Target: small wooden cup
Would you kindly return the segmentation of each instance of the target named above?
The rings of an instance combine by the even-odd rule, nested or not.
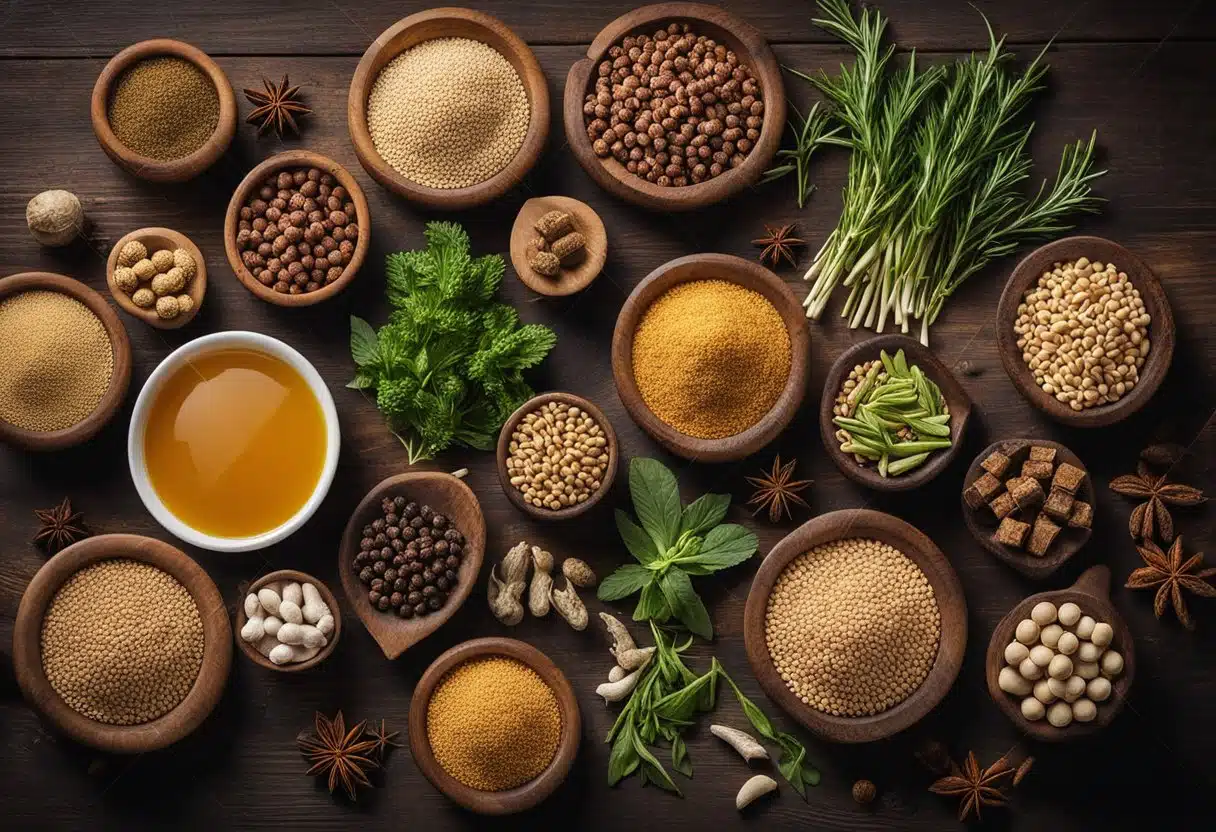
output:
[[[107,282],[112,296],[118,305],[127,313],[158,329],[173,329],[180,328],[193,319],[200,309],[206,291],[207,281],[206,264],[198,247],[186,236],[172,229],[157,227],[149,227],[132,231],[120,239],[112,248],[107,261]],[[120,252],[125,245],[134,240],[144,243],[150,253],[159,250],[185,249],[196,263],[196,274],[187,284],[184,292],[176,294],[188,294],[193,301],[192,309],[171,319],[162,319],[153,308],[146,309],[136,305],[131,296],[117,286],[114,277]]]
[[[235,135],[237,112],[235,95],[226,75],[210,57],[193,45],[171,39],[154,39],[136,43],[122,50],[107,63],[93,87],[90,110],[93,129],[104,152],[118,165],[136,177],[154,182],[175,183],[187,181],[199,175],[217,161],[227,150]],[[108,108],[113,88],[128,68],[145,59],[162,56],[177,57],[190,62],[206,73],[217,91],[219,102],[219,118],[214,132],[202,146],[185,157],[171,160],[157,160],[134,152],[119,141],[108,121]]]
[[[525,285],[540,294],[553,297],[566,296],[580,291],[590,285],[602,271],[607,255],[607,235],[602,221],[596,212],[583,202],[564,196],[548,196],[529,199],[522,206],[513,226],[510,241],[510,258],[517,276]],[[540,236],[534,226],[536,221],[545,214],[556,209],[572,215],[575,228],[586,239],[586,249],[582,259],[568,268],[563,266],[557,277],[547,277],[534,271],[529,263],[528,249],[530,241]]]
[[[427,669],[416,686],[411,699],[408,723],[410,750],[419,769],[437,789],[462,807],[482,815],[504,815],[524,811],[547,799],[565,779],[578,752],[581,732],[581,716],[577,700],[568,679],[549,658],[531,645],[512,639],[494,637],[475,639],[461,643],[442,654]],[[557,751],[547,768],[532,781],[513,789],[497,792],[479,791],[458,781],[444,770],[431,749],[427,731],[427,712],[431,697],[448,672],[469,660],[498,656],[516,660],[530,667],[549,686],[557,700],[562,726]]]
[[[257,650],[256,646],[244,640],[240,634],[248,620],[244,608],[244,595],[239,599],[234,634],[236,642],[242,653],[256,664],[267,669],[284,672],[298,672],[317,666],[334,651],[342,632],[342,618],[337,599],[325,584],[306,573],[288,569],[268,573],[250,585],[246,594],[255,594],[273,581],[307,583],[314,585],[334,618],[334,629],[328,638],[328,643],[314,656],[306,661],[277,665]]]
[[[45,272],[28,272],[0,279],[0,302],[27,291],[57,291],[82,303],[100,319],[108,335],[113,353],[113,368],[109,386],[92,413],[75,425],[56,431],[30,431],[0,419],[0,440],[31,451],[49,451],[60,450],[80,444],[91,438],[107,424],[120,407],[128,389],[131,371],[131,348],[127,333],[119,317],[99,294],[81,282],[64,276]]]

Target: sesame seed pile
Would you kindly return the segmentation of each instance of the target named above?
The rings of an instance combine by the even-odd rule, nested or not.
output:
[[[522,146],[530,118],[530,107],[520,76],[502,54],[484,43],[464,38],[441,38],[424,42],[401,53],[382,70],[373,85],[367,104],[368,127],[374,146],[387,163],[406,178],[421,185],[441,189],[465,188],[490,179],[507,165]]]
[[[111,725],[133,725],[152,721],[178,706],[190,691],[202,665],[204,645],[203,625],[197,606],[186,588],[169,574],[149,564],[126,559],[110,559],[82,568],[56,592],[44,616],[41,634],[41,657],[44,671],[52,687],[73,710],[89,718]]]
[[[207,74],[189,61],[175,57],[157,57],[140,61],[125,71],[115,87],[108,109],[108,120],[115,135],[122,144],[139,154],[156,160],[170,160],[185,157],[202,147],[215,131],[219,120],[219,98],[217,90]]]
[[[853,538],[823,544],[793,560],[780,575],[768,600],[765,624],[767,646],[774,665],[789,689],[811,708],[834,715],[855,717],[878,714],[902,702],[924,681],[936,657],[940,636],[940,615],[931,585],[919,567],[894,547],[875,540]]]
[[[427,710],[427,736],[436,760],[447,773],[466,786],[483,791],[502,791],[520,786],[538,777],[555,757],[561,732],[561,717],[555,694],[536,672],[518,660],[503,657],[468,660],[450,671],[435,689]]]

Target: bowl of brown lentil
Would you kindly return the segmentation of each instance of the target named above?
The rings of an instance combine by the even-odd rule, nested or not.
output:
[[[550,117],[548,85],[532,50],[508,26],[489,14],[464,8],[437,8],[408,16],[382,32],[364,53],[352,78],[348,98],[348,126],[356,154],[366,171],[383,186],[409,200],[434,209],[460,210],[491,202],[519,184],[538,159],[548,135]]]
[[[124,311],[158,329],[179,329],[195,317],[204,299],[207,283],[206,265],[200,250],[188,237],[170,228],[149,227],[130,232],[115,243],[107,260],[107,281],[112,297]]]
[[[198,727],[217,704],[227,680],[232,658],[232,634],[223,598],[206,572],[182,551],[162,541],[134,535],[112,534],[92,537],[68,547],[42,565],[23,594],[14,625],[14,669],[24,697],[58,729],[80,743],[108,752],[132,754],[157,750],[182,739]],[[89,639],[90,632],[106,637]]]
[[[118,165],[136,177],[157,182],[182,182],[200,175],[225,153],[236,132],[237,101],[226,75],[210,57],[192,45],[172,39],[154,39],[136,43],[120,51],[104,67],[93,88],[91,100],[91,125],[104,152]]]

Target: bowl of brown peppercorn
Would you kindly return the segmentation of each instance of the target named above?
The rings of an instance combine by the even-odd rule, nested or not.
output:
[[[393,659],[443,625],[466,600],[479,573],[485,549],[485,521],[479,502],[471,489],[455,476],[440,472],[414,472],[388,477],[367,493],[350,518],[340,543],[339,568],[344,592],[361,621],[389,659]]]
[[[337,295],[354,279],[366,255],[370,240],[370,215],[364,192],[350,172],[332,159],[309,151],[297,150],[276,154],[251,170],[234,192],[225,219],[225,250],[232,269],[243,285],[261,299],[279,306],[309,306]]]

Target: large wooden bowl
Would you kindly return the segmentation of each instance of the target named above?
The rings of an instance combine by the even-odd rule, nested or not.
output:
[[[0,419],[0,440],[29,450],[40,451],[60,450],[80,444],[91,438],[108,423],[120,407],[128,389],[131,371],[131,346],[126,330],[118,316],[101,295],[79,281],[57,274],[42,272],[28,272],[0,279],[0,302],[9,297],[33,290],[58,291],[82,303],[100,319],[108,335],[113,353],[113,368],[109,386],[92,413],[75,425],[56,431],[29,431]]]
[[[517,185],[538,160],[548,135],[550,118],[548,86],[536,57],[526,43],[501,21],[486,13],[464,8],[435,8],[408,16],[382,32],[368,48],[357,66],[349,88],[347,114],[349,131],[357,157],[368,174],[386,188],[411,201],[437,210],[463,210],[493,201]],[[374,147],[367,122],[367,104],[374,83],[385,66],[407,49],[436,38],[463,38],[479,41],[495,49],[512,65],[524,86],[530,109],[528,129],[516,155],[501,171],[483,182],[463,188],[449,189],[434,188],[411,181],[388,164]]]
[[[442,626],[464,603],[477,580],[484,557],[486,533],[484,517],[478,501],[472,490],[459,479],[449,474],[438,472],[414,472],[392,476],[379,483],[361,501],[349,520],[342,537],[339,554],[339,572],[345,595],[358,616],[387,658],[394,659]],[[447,516],[466,539],[456,588],[441,609],[422,617],[403,619],[394,614],[377,610],[368,601],[368,591],[351,568],[354,557],[358,552],[362,528],[380,515],[380,503],[383,497],[397,495],[428,505]]]
[[[410,750],[419,769],[436,788],[459,805],[471,811],[486,815],[503,815],[523,811],[537,805],[551,795],[565,779],[578,752],[581,732],[581,716],[576,697],[566,676],[547,656],[531,645],[512,639],[492,637],[470,640],[457,645],[439,656],[423,674],[412,694],[408,722]],[[519,661],[534,670],[554,693],[558,703],[562,726],[557,750],[548,767],[532,781],[510,790],[491,792],[474,789],[459,782],[442,768],[432,752],[427,733],[427,711],[433,693],[448,672],[466,661],[500,655]]]
[[[240,634],[248,619],[244,609],[244,595],[239,598],[234,633],[235,640],[242,653],[257,665],[270,670],[285,672],[298,672],[317,666],[334,651],[342,632],[342,621],[341,612],[336,598],[328,586],[314,577],[296,570],[286,569],[271,572],[258,579],[247,588],[246,594],[254,594],[274,581],[308,583],[314,585],[334,618],[334,629],[328,638],[328,643],[312,658],[304,661],[277,665],[259,652],[256,647],[243,639]]]
[[[692,3],[658,3],[631,10],[605,26],[588,47],[585,57],[573,63],[566,80],[563,104],[564,127],[568,144],[582,168],[609,193],[648,209],[659,211],[684,211],[700,209],[728,198],[757,182],[770,164],[781,142],[786,120],[786,102],[780,65],[761,33],[743,19],[715,6]],[[705,182],[679,187],[661,187],[633,174],[614,158],[602,159],[595,154],[586,131],[583,109],[585,95],[593,90],[598,64],[619,39],[631,33],[651,33],[672,22],[691,23],[696,34],[708,36],[734,51],[759,81],[764,103],[764,121],[759,138],[743,164]]]
[[[118,165],[134,176],[154,182],[177,183],[192,179],[210,167],[225,153],[236,133],[237,107],[234,92],[223,70],[206,54],[192,45],[172,39],[153,39],[134,44],[121,51],[108,62],[97,80],[92,91],[90,111],[93,129],[104,152]],[[128,68],[142,60],[159,56],[169,56],[183,59],[195,65],[207,75],[217,90],[219,102],[219,117],[215,131],[203,145],[189,155],[174,160],[157,160],[134,152],[119,141],[108,121],[108,108],[113,88]]]
[[[183,738],[198,727],[218,703],[228,678],[232,655],[232,634],[223,598],[206,572],[193,560],[173,546],[155,539],[125,534],[94,536],[66,548],[41,566],[22,597],[14,626],[13,662],[17,680],[27,701],[59,730],[83,744],[112,753],[135,754],[161,749]],[[150,564],[172,575],[191,594],[204,624],[204,654],[199,673],[189,693],[176,708],[149,722],[130,726],[110,725],[90,719],[69,707],[52,687],[42,668],[40,640],[44,614],[56,593],[67,580],[84,567],[106,559],[130,559]]]
[[[585,203],[567,196],[546,196],[528,199],[521,208],[512,227],[509,252],[512,265],[519,280],[535,292],[550,297],[566,296],[585,289],[600,275],[607,258],[607,235],[603,222],[597,213]],[[586,249],[582,259],[568,268],[563,266],[557,277],[547,277],[534,271],[528,261],[528,243],[539,236],[534,227],[535,222],[543,215],[555,209],[571,214],[576,229],[586,239]]]
[[[225,252],[230,265],[242,285],[260,299],[275,305],[289,307],[310,306],[334,297],[351,283],[361,267],[370,247],[370,212],[364,192],[358,182],[343,166],[326,156],[306,150],[291,150],[274,155],[253,168],[237,187],[229,203],[225,218],[224,235]],[[351,201],[355,204],[359,234],[351,261],[337,280],[315,291],[293,295],[279,292],[260,283],[245,266],[236,242],[240,210],[268,176],[284,169],[314,167],[333,176],[348,193]]]
[[[1134,644],[1130,630],[1109,598],[1111,575],[1109,566],[1097,565],[1086,570],[1070,588],[1031,595],[1013,608],[997,625],[993,632],[985,658],[987,686],[991,697],[1003,713],[1024,733],[1036,739],[1053,742],[1067,741],[1095,734],[1111,723],[1122,709],[1134,679],[1135,665]],[[1089,723],[1074,722],[1063,728],[1057,728],[1044,719],[1032,722],[1021,714],[1019,700],[999,688],[999,672],[1005,666],[1004,649],[1013,639],[1017,624],[1028,616],[1036,603],[1049,601],[1058,606],[1068,602],[1076,603],[1084,614],[1109,624],[1115,632],[1111,647],[1121,653],[1124,659],[1124,671],[1112,684],[1112,695],[1106,702],[1098,703],[1097,717]]]
[[[820,406],[820,425],[823,444],[830,458],[847,477],[864,486],[880,491],[892,492],[913,489],[930,481],[951,464],[961,447],[970,416],[971,399],[946,365],[917,340],[901,335],[881,335],[850,347],[839,356],[830,369],[823,390]],[[879,475],[875,465],[859,465],[852,456],[843,452],[835,436],[837,428],[833,421],[835,399],[852,368],[864,362],[877,359],[883,350],[893,357],[899,349],[904,350],[909,366],[915,364],[939,387],[950,412],[951,447],[933,452],[921,466],[904,475],[883,478]]]
[[[107,282],[111,295],[121,309],[155,328],[164,329],[177,329],[188,323],[198,313],[205,295],[207,283],[206,265],[200,250],[188,237],[174,230],[160,227],[150,227],[132,231],[120,239],[112,248],[107,261]],[[161,318],[153,308],[146,309],[136,305],[128,294],[117,286],[114,276],[117,267],[119,252],[130,241],[138,241],[144,244],[150,253],[157,250],[185,249],[191,256],[196,264],[196,275],[188,282],[185,293],[193,299],[193,306],[190,311],[167,320]]]
[[[810,520],[779,541],[761,564],[747,598],[744,615],[745,646],[752,669],[768,697],[812,732],[826,740],[845,743],[862,743],[882,739],[909,728],[930,712],[950,690],[961,666],[967,638],[967,609],[960,582],[948,559],[927,536],[897,517],[866,509],[834,511]],[[816,546],[836,540],[859,537],[879,540],[898,549],[922,570],[933,589],[940,616],[941,635],[936,657],[925,680],[907,699],[882,713],[864,717],[839,717],[806,706],[784,683],[770,658],[765,635],[765,620],[769,597],[780,574],[792,561]]]
[[[1008,280],[998,306],[996,323],[998,347],[1004,368],[1017,389],[1036,408],[1057,421],[1075,427],[1101,427],[1119,422],[1141,409],[1158,389],[1170,366],[1176,338],[1175,327],[1169,303],[1163,287],[1148,265],[1129,250],[1110,240],[1092,236],[1073,236],[1047,244],[1034,251],[1019,263]],[[1036,384],[1033,373],[1024,361],[1013,328],[1018,308],[1026,292],[1037,283],[1044,272],[1051,270],[1056,263],[1074,261],[1085,256],[1092,261],[1115,264],[1138,290],[1151,321],[1147,330],[1151,347],[1134,388],[1116,402],[1078,411],[1057,400]]]
[[[809,372],[809,332],[803,308],[791,289],[772,272],[752,262],[730,255],[706,253],[677,258],[660,266],[639,283],[624,303],[616,321],[612,345],[612,368],[618,394],[633,420],[665,448],[682,457],[703,462],[720,462],[741,459],[763,448],[786,428],[803,400]],[[645,312],[656,299],[677,284],[706,279],[726,280],[757,292],[774,305],[786,326],[791,344],[791,369],[785,387],[769,412],[758,422],[739,434],[719,439],[702,439],[686,435],[660,420],[644,402],[634,377],[632,349],[635,332]]]

